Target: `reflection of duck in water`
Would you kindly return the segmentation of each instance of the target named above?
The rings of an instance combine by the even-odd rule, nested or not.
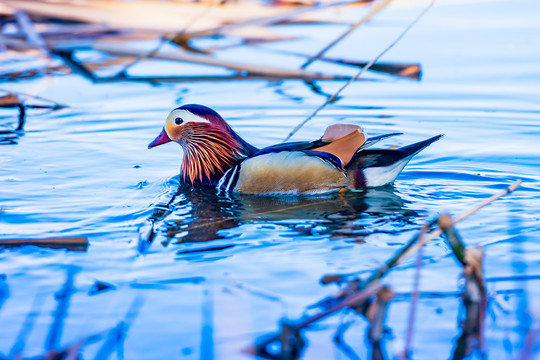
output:
[[[178,142],[184,148],[184,157],[181,169],[181,178],[184,183],[196,186],[206,186],[217,187],[226,192],[259,194],[264,193],[321,193],[335,191],[342,189],[357,189],[382,186],[393,182],[410,159],[417,153],[441,137],[441,135],[397,149],[367,149],[372,145],[384,138],[398,134],[389,134],[366,139],[360,127],[355,125],[333,125],[328,128],[320,140],[309,142],[297,142],[274,145],[260,150],[249,144],[234,132],[218,113],[211,109],[200,105],[184,105],[171,112],[160,135],[150,144],[149,148],[172,141]]]
[[[397,223],[400,227],[419,215],[415,211],[405,208],[408,202],[397,195],[392,187],[377,188],[353,193],[334,193],[313,197],[298,196],[288,197],[241,195],[224,196],[216,193],[213,188],[203,187],[194,187],[184,184],[180,184],[178,191],[168,205],[156,206],[153,219],[159,224],[157,230],[167,236],[162,244],[166,246],[176,242],[203,242],[231,237],[226,230],[236,228],[244,224],[253,223],[278,224],[291,230],[298,235],[305,235],[315,233],[319,235],[329,234],[331,238],[355,237],[359,234],[365,235],[364,224],[388,222]],[[169,210],[164,212],[165,207]]]

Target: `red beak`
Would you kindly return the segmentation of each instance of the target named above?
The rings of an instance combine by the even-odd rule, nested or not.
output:
[[[161,133],[148,145],[148,149],[149,149],[156,146],[172,141],[167,134],[164,128]]]

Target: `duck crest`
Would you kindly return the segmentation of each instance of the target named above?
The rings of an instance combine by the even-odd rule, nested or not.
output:
[[[232,134],[226,129],[222,129],[202,124],[193,124],[186,129],[181,144],[185,153],[181,167],[181,172],[184,182],[194,185],[215,185],[227,170],[234,166],[251,154],[250,149],[246,147],[236,134]]]

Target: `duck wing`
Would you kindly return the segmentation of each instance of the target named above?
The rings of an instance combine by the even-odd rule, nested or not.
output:
[[[273,145],[262,149],[255,153],[252,157],[258,156],[270,153],[275,153],[285,151],[308,151],[314,148],[322,146],[328,143],[321,139],[313,141],[309,141],[291,142]]]
[[[337,167],[342,168],[349,163],[356,153],[366,142],[366,138],[360,126],[348,124],[336,124],[328,127],[322,137],[317,141],[292,142],[274,145],[262,149],[251,157],[254,157],[271,153],[276,153],[286,151],[300,151],[310,156],[315,156],[320,157],[332,163]]]

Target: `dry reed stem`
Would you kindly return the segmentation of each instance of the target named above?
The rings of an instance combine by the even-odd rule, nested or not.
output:
[[[150,54],[152,58],[177,61],[195,63],[223,67],[232,70],[254,75],[263,75],[271,77],[284,78],[298,78],[308,80],[332,80],[348,78],[348,77],[328,75],[300,70],[292,70],[231,61],[223,60],[207,55],[184,52],[176,52],[160,53]],[[143,57],[149,55],[147,51],[129,47],[114,43],[97,42],[92,45],[95,50],[102,51],[118,56],[126,56]]]
[[[171,37],[169,36],[165,36],[160,40],[158,45],[153,49],[147,53],[143,54],[127,64],[117,73],[120,74],[127,74],[127,71],[132,67],[143,60],[144,60],[157,54],[165,44],[169,41],[176,43],[175,39],[180,36],[184,35],[187,30],[203,17],[208,12],[214,7],[220,3],[220,1],[213,0],[196,16],[185,26],[183,30]]]
[[[17,96],[10,92],[11,93],[5,94],[7,95],[0,96],[0,107],[13,107],[18,105],[22,102],[21,101]]]
[[[482,208],[490,204],[500,198],[516,190],[520,186],[522,182],[521,180],[518,180],[512,184],[512,185],[500,192],[492,196],[468,211],[464,213],[458,217],[452,220],[452,226],[459,222],[471,215]],[[405,252],[402,255],[396,262],[394,266],[397,265],[410,255],[416,252],[423,246],[428,242],[434,239],[442,234],[442,230],[439,228],[430,233],[426,236],[420,241],[415,244]]]
[[[310,115],[304,120],[300,123],[287,135],[283,141],[284,142],[288,141],[297,131],[314,117],[328,104],[336,100],[341,92],[351,84],[352,82],[357,80],[361,75],[381,58],[385,54],[397,44],[405,35],[425,14],[432,7],[436,0],[432,0],[428,6],[405,28],[395,40],[372,60],[367,64],[354,76],[345,83],[340,89],[329,98]]]
[[[466,319],[463,327],[463,331],[470,336],[476,339],[478,343],[477,346],[483,354],[484,352],[484,325],[485,311],[487,304],[487,299],[484,279],[483,274],[483,263],[484,253],[482,247],[474,247],[465,251],[465,265],[463,269],[466,279],[464,301],[466,308]]]
[[[371,11],[363,18],[358,22],[354,24],[346,31],[337,38],[331,42],[314,56],[312,56],[301,65],[299,69],[304,69],[316,60],[320,58],[329,50],[342,40],[348,35],[361,25],[365,23],[371,19],[375,15],[383,9],[394,0],[386,0],[379,4],[375,5]]]
[[[416,64],[412,63],[407,64],[391,63],[378,62],[370,66],[369,70],[375,72],[383,73],[395,76],[416,80],[420,80],[421,76],[421,68],[420,64]],[[363,67],[367,65],[367,62],[354,61],[343,59],[336,59],[325,57],[319,59],[321,60],[349,66]]]
[[[300,322],[297,326],[297,328],[302,328],[333,313],[346,307],[351,307],[353,308],[358,306],[382,289],[382,285],[377,281],[376,281],[362,290],[358,291],[353,294],[346,297],[340,303],[325,311],[315,315],[307,319]]]
[[[303,348],[303,341],[300,335],[300,331],[307,326],[340,310],[347,307],[354,308],[359,306],[371,297],[378,293],[383,287],[379,282],[375,282],[364,289],[356,291],[352,294],[343,299],[340,303],[327,310],[306,318],[300,319],[297,323],[282,322],[282,331],[278,334],[274,335],[255,345],[244,349],[243,352],[262,356],[266,350],[266,346],[278,341],[282,344],[282,350],[280,353],[280,359],[291,359],[290,354],[299,351]],[[295,339],[294,343],[290,342]]]
[[[52,109],[56,110],[65,108],[69,107],[69,106],[57,102],[40,96],[21,92],[17,91],[10,90],[2,88],[0,88],[0,91],[4,91],[13,94],[20,96],[33,98],[39,100],[54,104],[54,106]],[[28,104],[27,107],[31,107]]]
[[[393,299],[395,295],[391,288],[387,286],[383,286],[377,293],[377,301],[371,304],[365,314],[366,317],[370,323],[370,328],[368,334],[372,341],[377,342],[381,340],[384,333],[384,321],[386,316],[386,312],[389,302]]]

